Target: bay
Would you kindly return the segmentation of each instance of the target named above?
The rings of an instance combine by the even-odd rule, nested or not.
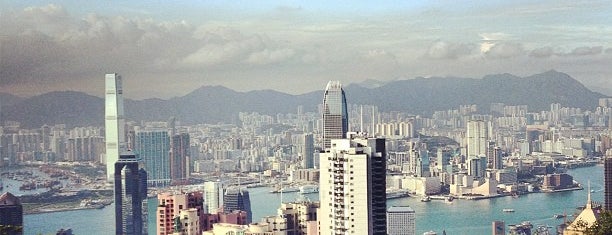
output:
[[[541,225],[555,226],[562,223],[563,219],[554,219],[552,215],[565,213],[569,214],[575,213],[576,207],[585,206],[588,190],[573,191],[554,193],[538,193],[523,195],[518,198],[506,197],[476,201],[456,200],[450,204],[442,201],[420,202],[420,198],[404,198],[388,200],[388,206],[397,205],[410,206],[416,211],[417,235],[432,230],[440,234],[444,230],[449,234],[467,235],[474,234],[491,234],[491,221],[498,220],[504,221],[506,225],[530,221],[534,226]],[[53,234],[61,228],[72,228],[75,234],[112,234],[114,222],[114,204],[101,209],[83,210],[24,215],[24,234]],[[259,221],[263,216],[275,215],[281,201],[281,195],[269,193],[270,188],[249,188],[252,203],[253,221]],[[575,179],[586,187],[587,181],[591,181],[592,199],[596,202],[603,202],[603,166],[597,166],[574,169],[568,171]],[[155,210],[157,202],[157,198],[150,198],[149,203],[149,234],[155,234]],[[299,193],[286,193],[282,195],[284,202],[294,201],[298,197]],[[318,200],[318,194],[308,194],[308,198],[314,201]],[[504,208],[511,208],[516,211],[512,213],[503,212]]]

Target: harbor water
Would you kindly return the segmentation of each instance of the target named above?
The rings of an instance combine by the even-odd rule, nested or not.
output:
[[[588,190],[581,190],[553,193],[535,193],[521,196],[517,198],[505,197],[473,201],[461,200],[455,200],[451,203],[434,200],[427,202],[421,202],[419,197],[401,198],[388,200],[387,206],[399,205],[412,207],[416,213],[416,219],[417,235],[432,230],[441,234],[443,230],[448,234],[458,235],[465,234],[490,234],[492,221],[497,220],[504,221],[506,225],[529,221],[535,226],[542,225],[554,227],[563,222],[563,219],[555,219],[552,215],[566,213],[570,215],[576,211],[576,207],[582,206],[586,203]],[[25,235],[46,234],[55,234],[56,230],[71,228],[75,234],[113,234],[113,230],[110,226],[114,225],[114,204],[101,209],[80,210],[24,215]],[[253,215],[253,221],[259,221],[263,216],[274,215],[281,201],[281,195],[269,193],[270,188],[249,188]],[[591,181],[592,199],[596,202],[603,202],[603,166],[597,166],[573,169],[567,172],[586,187],[587,181]],[[149,234],[155,234],[155,209],[158,200],[152,197],[149,201]],[[283,202],[290,202],[295,200],[299,193],[283,193],[282,198]],[[314,201],[318,200],[318,194],[307,194],[307,198]],[[503,209],[514,209],[513,213],[504,212]]]

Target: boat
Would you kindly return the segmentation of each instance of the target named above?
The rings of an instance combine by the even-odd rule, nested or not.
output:
[[[386,190],[386,199],[391,199],[407,197],[409,196],[409,192],[407,190],[397,189]]]
[[[506,208],[501,211],[505,212],[509,212],[507,213],[515,212],[514,209],[510,208]]]
[[[421,198],[421,202],[427,202],[431,201],[431,198],[428,196],[424,196],[426,197]]]
[[[553,218],[558,219],[560,219],[566,217],[566,215],[562,214],[555,214],[554,213]]]
[[[319,187],[316,185],[304,185],[299,187],[299,192],[302,194],[306,194],[315,193],[319,192]]]
[[[289,187],[285,187],[283,188],[278,189],[278,188],[271,191],[269,192],[272,193],[280,193],[297,192],[301,190],[299,188]]]

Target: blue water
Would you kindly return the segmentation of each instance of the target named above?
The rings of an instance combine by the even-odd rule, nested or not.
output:
[[[426,203],[420,202],[419,198],[405,198],[389,200],[387,205],[407,205],[412,207],[416,213],[417,235],[432,230],[441,234],[442,230],[454,235],[490,234],[492,220],[498,220],[505,221],[506,225],[529,221],[535,225],[539,224],[553,226],[560,224],[562,220],[552,218],[553,214],[574,213],[576,207],[585,205],[588,190],[573,191],[547,194],[542,193],[523,195],[518,198],[505,197],[487,200],[472,201],[456,200],[450,204],[440,201],[433,201]],[[114,225],[114,204],[101,209],[72,211],[25,215],[25,235],[33,234],[53,234],[61,228],[72,228],[75,234],[112,234],[114,230],[108,226]],[[281,200],[280,194],[268,194],[269,188],[254,188],[249,190],[252,202],[253,221],[259,221],[261,217],[268,215],[275,215]],[[590,180],[592,189],[596,191],[592,195],[593,201],[603,202],[603,166],[598,166],[581,168],[568,171],[576,180],[584,185]],[[156,199],[149,199],[149,234],[155,234],[155,211]],[[288,202],[295,200],[297,193],[288,193],[283,195],[283,201]],[[505,208],[512,208],[516,211],[512,213],[501,212]],[[309,199],[318,200],[318,194],[310,194]]]

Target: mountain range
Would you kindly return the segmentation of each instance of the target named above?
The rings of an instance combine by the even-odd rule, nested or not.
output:
[[[510,105],[528,105],[530,111],[548,110],[551,103],[559,103],[563,106],[592,109],[598,105],[598,99],[607,96],[591,91],[567,74],[552,70],[547,72],[526,77],[520,77],[509,74],[487,75],[481,79],[450,77],[417,78],[375,83],[375,86],[364,86],[357,84],[351,84],[344,87],[348,104],[359,104],[377,105],[380,111],[400,111],[415,114],[429,114],[437,110],[457,109],[460,105],[476,104],[482,112],[488,112],[491,103],[504,103]],[[318,104],[322,103],[323,91],[321,90],[299,95],[293,95],[271,90],[239,92],[220,86],[204,86],[184,96],[167,99],[124,100],[127,120],[165,120],[174,116],[184,124],[230,122],[235,122],[239,112],[257,112],[270,115],[278,113],[295,113],[299,105],[303,106],[305,111],[315,111]],[[46,124],[50,125],[63,123],[69,126],[104,125],[104,99],[83,93],[70,91],[48,93],[28,98],[22,98],[6,94],[0,94],[2,108],[0,117],[4,120],[20,121],[23,128],[36,128]]]

